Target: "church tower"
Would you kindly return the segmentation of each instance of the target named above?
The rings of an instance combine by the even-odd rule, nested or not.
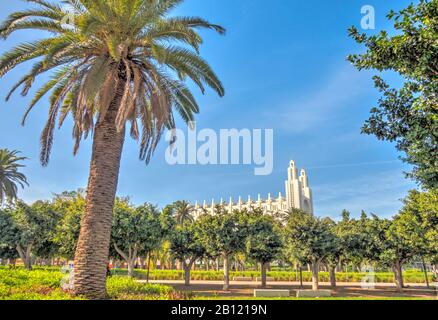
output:
[[[313,200],[312,191],[309,186],[309,182],[307,174],[305,170],[301,170],[300,176],[298,176],[298,170],[296,166],[294,161],[291,161],[288,170],[288,179],[285,183],[286,198],[287,204],[288,209],[296,208],[307,212],[313,214]]]

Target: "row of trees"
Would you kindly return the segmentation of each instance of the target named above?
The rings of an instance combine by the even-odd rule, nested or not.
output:
[[[322,266],[329,270],[332,286],[336,286],[336,271],[340,265],[352,265],[359,266],[366,264],[393,270],[398,290],[404,289],[402,266],[411,261],[428,261],[434,268],[434,273],[438,274],[438,191],[423,192],[413,191],[405,200],[404,207],[397,216],[390,220],[363,213],[359,219],[352,218],[346,210],[338,223],[328,218],[318,218],[298,210],[267,216],[257,209],[228,212],[218,205],[215,215],[205,214],[194,220],[192,213],[193,208],[187,202],[177,202],[161,210],[150,204],[135,206],[126,198],[118,198],[115,205],[111,234],[110,257],[115,261],[123,261],[127,266],[129,276],[133,276],[135,267],[140,261],[141,267],[150,266],[152,257],[170,260],[172,268],[176,259],[184,271],[186,285],[190,285],[190,273],[196,262],[205,261],[208,269],[209,262],[223,259],[224,281],[224,291],[229,289],[231,263],[237,261],[243,266],[249,261],[260,265],[262,286],[266,286],[266,270],[273,261],[310,267],[313,275],[313,289],[318,290],[318,274]],[[86,203],[82,192],[69,192],[57,196],[50,202],[38,201],[30,206],[20,201],[0,211],[0,257],[2,261],[20,258],[29,270],[35,260],[59,258],[73,259],[80,230],[80,222]]]

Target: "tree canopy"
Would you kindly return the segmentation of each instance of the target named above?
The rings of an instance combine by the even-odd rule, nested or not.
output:
[[[394,22],[395,32],[382,31],[376,35],[369,36],[359,32],[354,26],[350,30],[350,35],[357,43],[366,47],[366,53],[349,55],[348,59],[360,70],[365,69],[375,69],[379,71],[393,71],[399,74],[405,82],[401,88],[392,88],[379,76],[375,76],[375,84],[382,94],[377,106],[371,110],[371,116],[363,128],[363,133],[375,135],[379,139],[396,143],[397,149],[405,154],[402,159],[413,166],[413,171],[408,175],[427,188],[438,188],[438,182],[438,45],[438,1],[419,0],[418,4],[412,4],[399,12],[390,11],[387,18]]]

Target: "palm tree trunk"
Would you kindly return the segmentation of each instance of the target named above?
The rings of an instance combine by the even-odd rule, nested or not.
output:
[[[106,299],[106,277],[114,203],[116,193],[122,150],[124,142],[124,130],[118,133],[115,123],[120,98],[116,98],[111,105],[103,121],[99,121],[95,128],[92,155],[84,215],[81,222],[81,229],[74,261],[75,293],[91,299]]]

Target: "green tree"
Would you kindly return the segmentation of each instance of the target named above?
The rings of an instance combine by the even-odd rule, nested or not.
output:
[[[186,223],[191,223],[195,220],[193,216],[194,208],[191,204],[186,201],[177,201],[171,205],[172,210],[175,217],[177,224],[182,225]]]
[[[323,220],[315,217],[307,213],[298,213],[289,219],[285,232],[285,240],[288,244],[289,248],[293,248],[296,253],[295,255],[303,262],[311,265],[312,273],[312,287],[315,291],[319,289],[319,284],[318,277],[320,264],[333,249],[335,236],[330,229],[330,225],[327,220]]]
[[[73,192],[63,192],[62,194],[56,195],[53,201],[54,209],[58,212],[62,213],[62,217],[57,226],[54,240],[58,246],[58,255],[70,260],[74,258],[77,242],[80,231],[80,222],[82,218],[86,203],[83,190]]]
[[[134,207],[130,204],[128,199],[117,199],[114,209],[111,243],[117,253],[126,261],[128,268],[128,276],[134,277],[134,268],[139,255],[146,253],[147,255],[154,249],[158,247],[162,238],[162,230],[158,210],[153,206],[149,204],[145,204],[137,208]]]
[[[241,213],[237,211],[230,213],[223,208],[217,206],[215,215],[204,214],[199,218],[199,222],[202,227],[200,231],[202,235],[201,238],[208,253],[213,257],[222,257],[224,262],[224,291],[229,290],[230,274],[230,265],[232,257],[236,254],[245,251],[246,231],[246,227],[242,222],[240,217]]]
[[[201,239],[200,229],[204,228],[204,226],[198,222],[195,222],[190,224],[178,225],[170,235],[170,251],[172,256],[180,261],[182,264],[184,272],[185,285],[189,287],[191,278],[191,270],[194,263],[205,255],[206,251]]]
[[[11,259],[18,258],[18,253],[16,247],[15,242],[17,231],[17,229],[15,225],[11,215],[9,211],[3,210],[0,209],[0,257],[2,260],[7,259]]]
[[[250,217],[248,224],[246,246],[246,251],[249,258],[253,259],[261,264],[261,284],[264,289],[267,283],[266,276],[267,264],[279,257],[282,247],[282,241],[279,229],[274,220],[273,217],[264,215],[255,214]]]
[[[203,41],[198,29],[212,29],[223,35],[224,29],[201,18],[170,16],[170,11],[184,1],[180,0],[76,0],[72,2],[73,10],[67,10],[61,4],[47,1],[30,0],[36,7],[13,13],[0,25],[0,36],[6,39],[17,30],[42,30],[50,32],[50,36],[39,40],[21,44],[6,52],[0,58],[0,77],[22,63],[34,61],[33,67],[13,87],[7,98],[21,86],[23,95],[27,94],[38,76],[51,72],[51,78],[35,93],[24,118],[45,95],[50,93],[48,120],[41,137],[41,163],[47,166],[53,141],[54,127],[62,125],[69,114],[73,117],[74,154],[78,150],[81,140],[87,138],[92,132],[93,144],[85,210],[75,257],[75,293],[98,299],[107,297],[105,288],[113,209],[117,187],[122,149],[124,144],[126,127],[130,125],[129,135],[140,142],[140,159],[149,161],[165,129],[175,129],[174,109],[186,123],[194,119],[200,108],[185,82],[189,78],[204,93],[207,86],[213,89],[221,96],[225,95],[222,84],[209,65],[199,54],[199,48]]]
[[[3,243],[7,243],[11,247],[15,247],[26,268],[32,270],[32,254],[41,254],[49,256],[53,254],[54,248],[53,238],[56,225],[59,220],[59,216],[51,207],[49,203],[39,201],[30,206],[20,201],[11,206],[2,214],[1,223],[4,228],[0,234]]]
[[[405,222],[402,216],[396,216],[393,220],[385,219],[381,219],[373,214],[372,218],[368,218],[364,226],[363,232],[367,235],[370,240],[369,242],[362,244],[370,247],[367,248],[366,255],[369,260],[375,261],[382,266],[392,268],[395,277],[395,281],[398,291],[403,291],[404,284],[403,281],[403,265],[416,255],[417,247],[412,245],[407,234],[405,234]]]
[[[344,253],[345,245],[348,240],[342,237],[340,230],[339,224],[332,220],[326,217],[326,222],[329,226],[329,228],[333,236],[331,239],[333,245],[329,247],[330,251],[328,251],[324,261],[329,269],[329,276],[332,289],[336,287],[336,269],[342,259]]]
[[[0,256],[1,264],[3,265],[10,264],[14,264],[17,258],[19,257],[16,249],[12,247],[7,244],[1,244],[0,242]],[[1,216],[1,212],[0,215],[0,220],[2,219]]]
[[[400,212],[399,217],[399,223],[402,234],[406,237],[410,247],[416,248],[417,253],[420,257],[425,259],[432,264],[435,276],[438,280],[438,190],[434,189],[426,192],[422,192],[414,190],[410,191],[408,196],[404,200],[404,206]]]
[[[20,162],[28,158],[20,157],[18,151],[10,151],[6,149],[0,149],[0,206],[5,203],[6,200],[10,200],[12,201],[17,199],[18,187],[19,186],[23,187],[28,184],[27,179],[23,173],[19,172],[20,169],[24,167]]]
[[[414,169],[409,175],[425,187],[430,188],[438,188],[438,104],[437,100],[438,88],[438,66],[436,62],[438,58],[437,42],[438,38],[438,1],[432,1],[420,0],[417,4],[413,4],[399,12],[390,11],[388,18],[394,21],[395,32],[382,31],[376,35],[370,36],[360,33],[354,26],[350,30],[350,35],[358,43],[366,47],[366,52],[359,55],[350,55],[348,59],[360,70],[365,69],[376,69],[380,71],[393,71],[399,74],[405,82],[401,89],[392,89],[382,78],[375,76],[376,87],[382,92],[383,96],[379,101],[379,106],[371,110],[371,116],[363,128],[363,133],[376,135],[377,139],[395,142],[398,150],[405,154],[403,160],[412,165]]]

